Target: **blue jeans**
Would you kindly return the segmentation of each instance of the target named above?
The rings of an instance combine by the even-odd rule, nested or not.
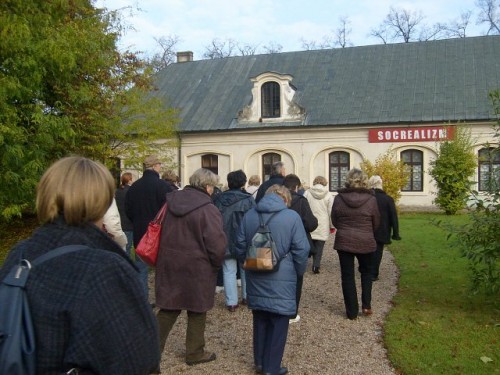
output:
[[[238,263],[236,259],[228,258],[224,260],[222,267],[223,273],[223,278],[224,290],[226,302],[226,306],[233,306],[238,304],[238,294],[237,277],[237,273],[238,267],[240,268],[241,288],[242,299],[246,299],[246,286],[245,273],[242,267]]]
[[[149,267],[136,256],[132,256],[133,238],[133,231],[124,231],[127,238],[127,242],[126,251],[129,256],[132,260],[139,271],[139,277],[143,286],[145,292],[146,298],[149,298],[148,275],[149,271]]]

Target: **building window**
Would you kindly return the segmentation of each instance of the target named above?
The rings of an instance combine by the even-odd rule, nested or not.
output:
[[[214,154],[204,154],[206,155],[202,155],[202,168],[208,169],[209,170],[218,175],[218,156]]]
[[[478,155],[478,180],[479,184],[478,189],[480,191],[493,191],[500,186],[500,152],[494,152],[496,148],[490,147],[479,150]]]
[[[406,166],[410,173],[410,175],[407,184],[403,187],[402,191],[423,191],[423,152],[418,150],[411,149],[401,152],[401,159]]]
[[[261,118],[273,118],[280,117],[281,113],[280,106],[280,85],[276,82],[267,82],[262,85],[261,90]]]
[[[336,151],[329,154],[329,191],[336,191],[341,188],[345,187],[346,176],[350,168],[350,157],[349,153],[340,151]]]
[[[281,155],[280,155],[276,153],[267,153],[262,155],[262,172],[263,170],[262,181],[266,181],[270,178],[272,171],[272,165],[276,162],[281,161]]]

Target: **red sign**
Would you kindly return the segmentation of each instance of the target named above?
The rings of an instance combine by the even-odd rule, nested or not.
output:
[[[435,126],[431,127],[416,127],[369,129],[369,143],[396,142],[423,142],[449,140],[453,139],[453,127],[449,126]]]

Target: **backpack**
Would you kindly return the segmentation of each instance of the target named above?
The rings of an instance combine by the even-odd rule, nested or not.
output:
[[[21,259],[17,265],[13,266],[0,285],[0,374],[19,375],[31,375],[36,373],[36,344],[35,333],[25,286],[29,276],[30,269],[58,256],[89,248],[85,245],[69,245],[54,249],[37,258],[32,263],[25,259]]]
[[[260,224],[256,232],[253,236],[250,245],[247,249],[245,261],[244,260],[243,268],[248,271],[261,272],[274,272],[278,270],[279,266],[279,259],[276,245],[272,237],[271,231],[269,229],[268,224],[276,212],[271,215],[266,223],[264,223],[261,213],[258,213]]]

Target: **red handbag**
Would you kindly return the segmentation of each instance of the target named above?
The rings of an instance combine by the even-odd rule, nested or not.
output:
[[[156,265],[157,257],[159,249],[160,239],[162,224],[166,213],[167,207],[166,201],[153,220],[148,224],[148,228],[135,250],[135,254],[144,262],[150,266],[154,267]]]

